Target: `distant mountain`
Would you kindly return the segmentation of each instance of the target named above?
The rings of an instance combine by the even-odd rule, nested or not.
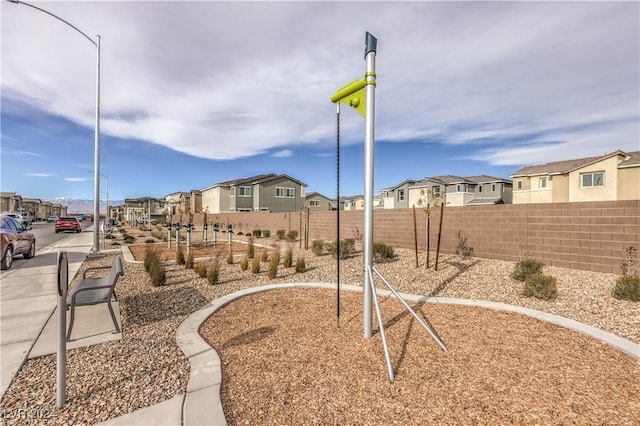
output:
[[[62,198],[58,198],[51,200],[47,200],[56,204],[60,204],[67,207],[68,213],[76,213],[93,214],[94,210],[94,204],[93,200],[74,199]],[[107,205],[105,201],[101,199],[100,206],[100,210],[101,214],[106,214],[107,209]],[[109,205],[111,206],[124,204],[124,200],[109,200]]]

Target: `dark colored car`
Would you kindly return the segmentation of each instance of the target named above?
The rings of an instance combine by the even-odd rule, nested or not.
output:
[[[55,223],[55,233],[63,231],[73,231],[78,233],[81,232],[81,225],[79,220],[75,217],[62,217],[58,219]]]
[[[22,254],[25,259],[34,258],[36,249],[35,236],[24,227],[23,225],[13,218],[7,215],[0,215],[0,241],[2,257],[0,264],[1,270],[9,269],[13,263],[14,256]]]

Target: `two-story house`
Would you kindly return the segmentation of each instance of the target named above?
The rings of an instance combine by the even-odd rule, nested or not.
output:
[[[640,151],[625,152],[619,150],[608,154],[571,160],[559,161],[538,165],[524,167],[511,175],[514,181],[513,204],[530,203],[571,202],[592,201],[627,200],[640,199]]]
[[[486,175],[463,177],[452,175],[441,175],[432,177],[426,177],[420,181],[416,182],[408,188],[409,196],[409,206],[419,205],[418,201],[422,198],[423,204],[428,194],[431,200],[437,198],[444,198],[447,206],[485,205],[490,204],[508,204],[512,202],[512,184],[510,180]]]
[[[409,187],[413,186],[418,181],[414,180],[408,179],[397,185],[383,189],[379,192],[383,200],[382,202],[383,208],[387,209],[392,208],[405,208],[410,207],[409,200]]]
[[[152,197],[139,197],[139,198],[124,199],[124,219],[130,224],[140,223],[150,220],[164,221],[167,210],[167,203],[165,199],[160,199]]]
[[[310,211],[329,211],[334,210],[334,200],[331,199],[318,192],[311,192],[306,195],[305,200],[305,207],[309,208]]]
[[[231,212],[267,211],[276,212],[286,212],[297,211],[305,207],[306,189],[307,185],[287,175],[270,173],[251,177],[221,182],[201,190],[202,196],[202,208],[210,213]]]

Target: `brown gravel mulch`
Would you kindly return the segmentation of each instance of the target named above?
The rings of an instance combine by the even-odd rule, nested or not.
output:
[[[171,263],[167,264],[167,285],[153,288],[142,264],[125,263],[125,275],[118,284],[123,340],[68,351],[68,402],[62,410],[55,410],[55,355],[27,360],[6,392],[0,407],[3,414],[25,409],[53,413],[50,417],[37,419],[36,424],[95,424],[169,399],[185,392],[189,374],[189,364],[175,342],[175,332],[187,316],[200,309],[209,301],[240,290],[268,284],[299,282],[335,282],[336,270],[335,260],[298,249],[298,242],[291,245],[261,238],[262,245],[294,248],[294,257],[305,256],[307,272],[301,273],[281,266],[275,279],[268,280],[265,263],[257,276],[222,261],[221,283],[213,287],[192,271]],[[549,302],[520,296],[521,284],[510,278],[514,263],[476,258],[465,259],[451,255],[441,255],[439,270],[415,268],[413,250],[396,249],[396,259],[375,265],[399,291],[412,294],[488,300],[527,307],[564,316],[599,328],[640,344],[640,303],[616,300],[611,295],[616,275],[549,267],[544,270],[558,279],[559,298]],[[450,353],[444,354],[417,324],[413,323],[406,345],[404,335],[408,333],[404,315],[398,318],[397,324],[389,327],[391,354],[398,375],[394,384],[388,384],[379,338],[362,339],[359,319],[348,319],[358,315],[358,308],[348,308],[346,292],[341,332],[347,333],[352,323],[356,330],[345,346],[364,347],[371,360],[355,362],[364,366],[362,378],[351,379],[350,388],[353,394],[376,383],[385,384],[384,394],[392,394],[395,388],[406,394],[413,392],[417,406],[424,388],[398,387],[408,379],[412,358],[425,356],[424,365],[437,365],[438,369],[422,368],[415,371],[419,375],[456,369],[452,365],[464,348],[457,347],[464,339],[451,335],[459,324],[471,321],[452,321],[448,312],[437,313],[444,308],[426,305],[420,309],[449,345]],[[598,366],[585,371],[580,383],[591,383],[589,389],[576,385],[581,395],[568,394],[574,404],[572,412],[609,420],[611,424],[624,424],[606,410],[597,415],[600,405],[589,405],[592,391],[606,374]],[[529,374],[515,363],[510,378],[502,379],[504,387],[525,379],[535,381],[549,373],[568,371],[574,368],[567,355],[550,366],[549,372]],[[622,381],[626,375],[639,377],[637,369],[624,372],[611,369],[609,377],[621,377],[620,386],[613,388],[622,396],[611,399],[612,403],[637,409],[638,394],[626,393],[625,389],[635,390]],[[571,332],[568,340],[582,342],[573,348],[578,356],[594,347],[613,365],[621,355],[599,342]],[[362,284],[362,254],[341,262],[341,283],[358,285]],[[488,311],[471,316],[488,315],[485,323],[497,323],[490,341],[513,338],[518,332],[502,332],[500,325],[509,323],[501,313]],[[336,368],[330,362],[341,365],[344,360],[331,361],[324,342],[320,341],[312,345],[314,357],[327,355],[327,364],[316,371],[319,379]],[[552,356],[557,347],[542,345],[535,335],[535,345],[527,340],[526,358]],[[255,348],[244,352],[248,362],[270,363],[268,348]],[[300,411],[321,406],[324,396],[319,392],[296,405]],[[79,276],[87,267],[110,265],[114,259],[111,255],[104,258],[86,260],[80,269]],[[467,400],[473,402],[481,390],[501,389],[497,384],[493,387],[465,387]],[[387,323],[399,315],[391,308],[398,303],[390,300],[383,303],[383,314]],[[228,340],[243,335],[239,328],[218,329],[219,336]],[[538,398],[553,398],[555,387],[537,387]],[[279,376],[281,383],[271,393],[270,398],[278,398],[281,387],[291,386],[285,374]],[[500,358],[499,363],[486,359],[484,363],[507,368],[509,358]],[[286,345],[286,359],[301,347],[292,342]],[[243,312],[238,319],[239,324],[259,316]],[[276,325],[254,326],[260,333],[280,335],[265,328]],[[25,424],[24,419],[2,418],[6,424]],[[444,412],[436,423],[454,422]],[[335,326],[335,315],[331,307],[326,319]],[[454,394],[442,393],[432,399],[452,399]],[[414,345],[425,345],[427,355],[420,355]],[[524,423],[546,423],[525,416]],[[553,412],[541,415],[545,419],[557,418]],[[568,331],[554,327],[554,336]],[[406,407],[397,405],[394,412],[401,413]],[[327,415],[321,423],[331,423],[333,418]],[[495,350],[491,349],[473,356],[483,356]],[[350,403],[351,411],[363,408]],[[448,383],[435,382],[445,390]],[[475,332],[468,331],[469,339],[475,338]],[[487,423],[481,419],[466,422]],[[494,395],[498,400],[509,395]],[[394,422],[392,416],[382,423]],[[511,385],[506,394],[515,392]],[[367,421],[353,420],[361,425]],[[565,413],[564,405],[557,409]],[[515,409],[510,415],[520,415]],[[251,347],[241,343],[237,347]],[[281,421],[286,424],[301,422]]]
[[[251,295],[230,303],[212,315],[201,328],[201,333],[219,354],[223,362],[223,387],[221,393],[225,415],[231,425],[262,424],[391,424],[404,425],[429,424],[640,424],[640,365],[629,356],[576,332],[517,314],[457,305],[418,304],[414,308],[447,345],[448,353],[444,352],[394,297],[381,299],[386,334],[395,376],[394,383],[389,381],[380,335],[377,330],[371,339],[362,339],[362,293],[341,292],[342,318],[339,328],[336,321],[336,291],[313,289],[286,289]]]

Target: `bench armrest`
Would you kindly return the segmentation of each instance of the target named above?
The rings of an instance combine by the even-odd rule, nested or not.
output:
[[[83,279],[87,277],[86,276],[87,272],[94,270],[98,270],[109,269],[113,267],[111,266],[102,266],[100,267],[91,267],[86,269],[83,274]]]
[[[88,287],[81,287],[74,290],[70,297],[72,301],[73,304],[75,304],[75,300],[77,295],[82,292],[85,291],[103,289],[110,289],[108,288],[114,289],[115,285],[100,285],[102,286]],[[69,305],[68,301],[67,304]]]

